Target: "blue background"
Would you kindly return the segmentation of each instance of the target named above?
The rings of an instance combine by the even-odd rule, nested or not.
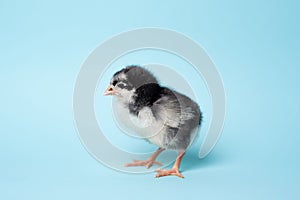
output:
[[[184,1],[180,2],[168,1],[86,1],[82,2],[68,1],[45,2],[35,1],[2,1],[0,3],[0,89],[1,93],[0,106],[0,199],[107,199],[159,199],[163,198],[178,199],[188,198],[195,199],[298,199],[300,195],[300,163],[299,159],[300,125],[298,116],[300,112],[299,77],[299,47],[300,43],[299,12],[299,1],[204,1]],[[138,175],[119,173],[103,166],[91,157],[81,144],[74,127],[72,109],[72,96],[74,84],[81,65],[92,50],[105,39],[122,31],[144,26],[152,26],[172,29],[186,34],[203,46],[214,61],[223,78],[227,96],[227,115],[223,133],[214,151],[204,160],[198,160],[196,148],[190,149],[181,167],[186,178],[167,177],[159,179],[153,178],[154,174]]]

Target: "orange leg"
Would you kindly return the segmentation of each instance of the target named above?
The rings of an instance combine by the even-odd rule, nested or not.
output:
[[[185,155],[185,151],[181,151],[183,152],[180,152],[172,168],[172,169],[169,170],[159,169],[155,171],[158,172],[156,176],[156,178],[164,176],[168,176],[172,175],[177,176],[181,178],[185,178],[184,177],[179,171],[181,161],[184,155]]]
[[[147,166],[145,167],[149,168],[154,164],[161,165],[159,166],[163,165],[159,162],[155,161],[157,157],[161,152],[165,150],[166,149],[160,148],[153,154],[153,155],[146,160],[134,160],[134,162],[133,163],[129,163],[125,165],[126,167],[137,166]]]

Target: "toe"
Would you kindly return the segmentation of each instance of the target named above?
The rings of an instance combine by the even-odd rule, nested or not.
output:
[[[164,165],[160,162],[154,161],[154,164],[156,164],[160,166]]]
[[[165,176],[169,176],[171,175],[176,176],[181,178],[185,178],[184,177],[179,171],[174,169],[168,170],[157,169],[156,171],[157,173],[155,177],[157,178]]]

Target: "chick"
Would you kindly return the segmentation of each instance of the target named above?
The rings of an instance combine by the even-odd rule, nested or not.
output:
[[[149,71],[142,67],[134,65],[135,66],[128,66],[115,73],[112,78],[109,86],[103,95],[112,95],[116,98],[117,102],[126,112],[129,118],[133,119],[141,124],[146,125],[148,129],[132,129],[132,131],[137,131],[137,135],[145,136],[145,131],[154,133],[147,133],[149,137],[144,137],[147,141],[159,147],[157,150],[152,156],[146,160],[136,160],[132,163],[127,164],[124,166],[145,166],[149,169],[153,164],[162,165],[161,163],[156,161],[156,159],[160,153],[166,149],[169,149],[178,151],[178,155],[172,168],[167,170],[165,169],[156,169],[157,177],[173,175],[183,178],[185,177],[179,171],[181,161],[187,149],[193,141],[201,124],[202,114],[198,105],[188,97],[169,88],[161,86],[153,74]]]

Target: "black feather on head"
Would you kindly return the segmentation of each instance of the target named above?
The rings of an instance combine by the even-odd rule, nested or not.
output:
[[[123,73],[126,75],[126,82],[127,82],[135,88],[137,89],[138,88],[146,84],[158,83],[158,82],[151,72],[148,71],[148,70],[137,65],[131,65],[115,73],[114,76],[115,77]]]

